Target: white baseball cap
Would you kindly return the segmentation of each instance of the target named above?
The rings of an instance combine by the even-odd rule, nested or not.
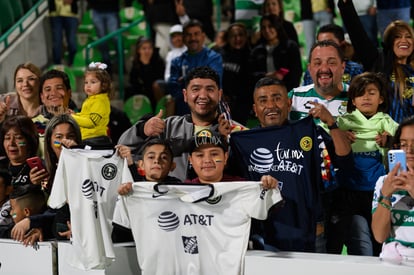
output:
[[[171,34],[169,35],[176,33],[183,33],[183,29],[182,25],[178,24],[174,25],[170,28],[169,34]]]

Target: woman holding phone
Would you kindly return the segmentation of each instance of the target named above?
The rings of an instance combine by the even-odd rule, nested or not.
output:
[[[398,172],[402,163],[397,163],[391,171],[386,175],[379,178],[376,184],[372,207],[372,230],[375,238],[378,242],[383,243],[382,251],[380,257],[382,260],[393,263],[400,264],[414,265],[414,167],[414,115],[402,121],[398,128],[394,137],[393,148],[400,148],[406,153],[406,169],[402,169],[403,171]]]
[[[55,116],[49,121],[45,131],[45,160],[48,171],[35,170],[30,174],[32,182],[43,182],[44,190],[49,193],[51,189],[60,156],[62,150],[62,146],[69,147],[81,144],[81,134],[79,126],[73,118],[68,114],[61,114]],[[15,225],[12,231],[11,235],[13,239],[23,242],[23,244],[28,245],[34,244],[37,240],[42,240],[44,233],[51,230],[53,237],[60,239],[70,239],[71,234],[70,225],[70,214],[68,204],[59,209],[48,209],[45,213],[29,217],[24,219]],[[32,230],[30,234],[26,233],[33,227],[37,230]]]

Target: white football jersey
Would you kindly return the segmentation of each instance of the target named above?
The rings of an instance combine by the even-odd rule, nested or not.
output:
[[[152,182],[135,182],[133,186],[133,192],[117,201],[114,218],[114,222],[132,230],[136,245],[138,261],[143,275],[165,275],[174,274],[179,275],[202,274],[231,275],[242,274],[244,265],[244,258],[247,248],[250,229],[251,218],[266,219],[269,208],[282,200],[279,189],[263,190],[259,182],[223,182],[212,184],[159,184]]]
[[[113,213],[117,196],[117,188],[121,182],[133,181],[126,162],[115,153],[107,157],[104,156],[107,151],[63,148],[61,154],[48,204],[52,208],[60,208],[68,201],[71,214],[71,222],[73,253],[67,259],[69,264],[78,268],[86,270],[93,269],[101,269],[110,264],[115,257],[111,237]]]

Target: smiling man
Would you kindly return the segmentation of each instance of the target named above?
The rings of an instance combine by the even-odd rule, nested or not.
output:
[[[193,68],[201,66],[207,66],[213,69],[218,73],[220,81],[219,85],[221,82],[223,71],[222,59],[221,55],[214,51],[205,47],[205,34],[201,22],[195,20],[191,20],[183,25],[184,44],[187,46],[187,50],[182,55],[177,57],[172,60],[170,70],[170,77],[168,80],[168,91],[175,100],[176,108],[175,112],[177,115],[181,115],[189,113],[189,110],[183,99],[182,89],[184,88],[184,83],[186,75]]]
[[[55,114],[61,113],[71,107],[73,106],[69,106],[71,99],[71,88],[69,79],[66,73],[62,71],[52,69],[43,74],[40,79],[40,95],[42,104],[42,113],[45,117],[49,119]]]
[[[172,116],[162,119],[162,112],[152,117],[144,117],[120,136],[119,143],[130,147],[134,160],[138,157],[136,153],[148,137],[159,136],[170,141],[176,165],[176,169],[169,174],[178,178],[183,181],[193,177],[188,173],[188,153],[191,147],[193,137],[195,133],[204,129],[209,129],[212,131],[218,131],[225,136],[229,134],[230,128],[225,129],[218,126],[223,124],[224,113],[219,117],[217,110],[219,101],[222,95],[222,91],[220,88],[220,79],[218,73],[210,67],[198,67],[188,72],[185,81],[185,87],[181,92],[183,95],[183,102],[188,104],[191,113],[181,116]],[[238,123],[232,120],[233,125]]]
[[[254,112],[260,123],[260,127],[279,126],[284,125],[288,123],[288,116],[291,109],[291,102],[288,97],[286,87],[283,83],[275,79],[266,77],[259,80],[256,84],[254,94],[254,101],[253,108]]]
[[[292,101],[292,105],[290,115],[290,120],[298,120],[308,116],[310,110],[314,105],[308,102],[317,102],[325,106],[335,118],[336,117],[345,113],[348,99],[347,93],[348,85],[342,82],[342,77],[345,67],[344,57],[342,51],[337,44],[331,41],[321,41],[314,44],[310,52],[308,68],[314,84],[295,88],[289,92],[289,97]],[[319,124],[319,119],[315,121]]]
[[[345,39],[345,34],[344,30],[341,26],[334,24],[329,24],[321,27],[318,31],[317,38],[316,36],[317,41],[321,41],[328,40],[337,43],[344,53],[345,67],[344,72],[342,80],[349,85],[354,76],[356,76],[364,72],[364,69],[362,65],[356,62],[352,61],[353,55],[353,48]],[[313,81],[308,70],[306,71],[303,78],[303,85],[308,85],[314,82]],[[348,53],[348,56],[345,54]]]

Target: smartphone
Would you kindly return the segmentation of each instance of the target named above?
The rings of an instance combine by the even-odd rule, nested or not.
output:
[[[26,161],[28,165],[31,169],[35,167],[37,167],[39,171],[40,170],[45,169],[45,168],[42,161],[39,157],[35,156],[37,157],[32,157],[27,159]]]
[[[225,113],[224,114],[225,119],[229,121],[231,125],[231,117],[230,108],[226,101],[220,100],[218,106],[218,110],[219,114]]]
[[[388,161],[389,171],[390,171],[394,168],[397,163],[399,163],[401,164],[397,174],[398,174],[402,171],[406,171],[406,154],[403,150],[399,149],[393,149],[388,151]]]

